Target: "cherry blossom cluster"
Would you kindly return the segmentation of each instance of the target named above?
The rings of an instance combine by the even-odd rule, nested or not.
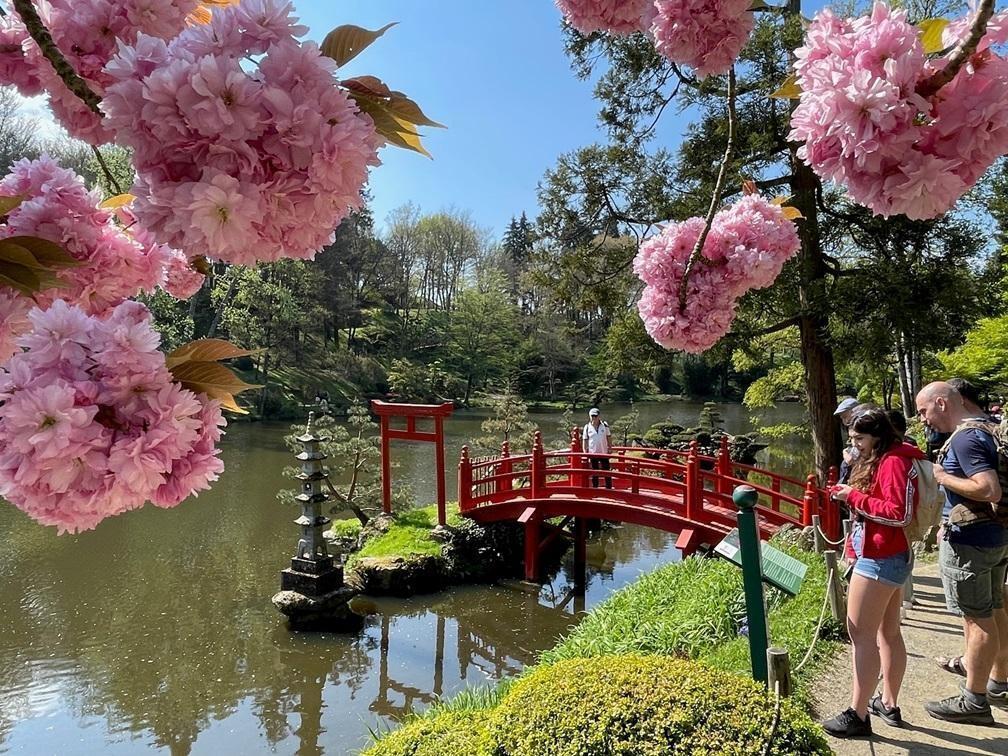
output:
[[[124,302],[102,317],[91,315],[58,299],[46,310],[31,310],[32,331],[18,341],[24,350],[9,361],[0,380],[0,494],[40,523],[56,526],[61,533],[91,529],[107,517],[141,507],[146,501],[169,508],[208,486],[223,469],[216,447],[224,423],[218,403],[184,389],[172,381],[146,308],[137,302]]]
[[[804,143],[798,153],[819,176],[844,186],[854,200],[885,216],[901,213],[912,219],[933,218],[949,210],[999,156],[1008,152],[1008,61],[990,46],[1008,40],[1008,11],[994,16],[976,52],[949,83],[927,98],[920,94],[922,83],[946,64],[948,57],[929,58],[925,53],[918,29],[907,22],[905,13],[877,1],[870,15],[852,20],[836,18],[828,9],[820,12],[808,28],[804,46],[797,51],[796,71],[802,94],[792,117],[790,138]],[[946,28],[944,42],[951,49],[967,34],[971,19],[962,19]]]
[[[138,233],[126,232],[114,222],[113,212],[98,207],[99,197],[87,189],[80,177],[45,156],[36,160],[21,160],[13,166],[11,173],[0,181],[0,197],[20,197],[23,201],[8,214],[5,223],[0,224],[0,238],[19,236],[39,237],[58,244],[81,264],[76,267],[63,269],[57,274],[63,284],[58,288],[45,289],[19,303],[9,290],[0,304],[0,363],[13,353],[13,339],[23,331],[25,313],[34,303],[44,308],[58,297],[79,306],[88,314],[100,314],[142,291],[151,292],[160,285],[176,296],[193,293],[202,284],[203,276],[195,271],[183,272],[189,262],[180,252],[155,243]]]
[[[687,263],[705,224],[701,217],[667,225],[660,233],[642,243],[633,264],[634,271],[646,286],[637,308],[649,334],[662,347],[696,353],[709,349],[728,331],[734,318],[738,299],[749,290],[769,286],[780,273],[785,262],[800,249],[800,241],[793,223],[786,218],[781,208],[757,195],[749,195],[715,214],[710,231],[705,240],[701,257],[691,269],[687,285],[685,308],[680,310],[679,291]]]
[[[722,74],[727,72],[747,41],[754,26],[754,15],[751,10],[752,0],[656,0],[655,5],[657,12],[652,29],[657,51],[671,61],[692,67],[698,76],[705,77],[712,74]]]
[[[600,30],[620,35],[628,35],[638,31],[652,34],[657,51],[673,62],[692,67],[700,77],[726,73],[748,39],[755,23],[751,8],[754,0],[634,0],[626,3],[615,0],[557,0],[557,5],[569,23],[584,35]]]
[[[606,31],[619,35],[627,35],[637,32],[648,32],[656,12],[654,0],[556,0],[556,4],[569,23],[580,32],[586,35],[598,31]]]
[[[137,171],[134,210],[142,225],[163,243],[195,255],[244,264],[288,258],[310,259],[333,238],[334,227],[353,209],[359,207],[369,165],[377,165],[378,141],[372,120],[337,86],[335,63],[311,43],[299,43],[295,37],[304,33],[286,0],[244,0],[240,4],[216,11],[210,24],[191,27],[170,42],[140,34],[134,46],[122,47],[105,71],[115,81],[107,87],[102,107],[119,143],[132,147]]]
[[[187,16],[199,5],[198,0],[47,0],[36,4],[43,22],[49,30],[56,45],[73,68],[100,97],[111,80],[103,69],[115,53],[120,42],[130,44],[142,33],[169,40],[185,28]],[[95,145],[111,141],[113,136],[99,116],[67,88],[30,37],[16,11],[11,10],[0,22],[0,84],[15,85],[25,97],[48,91],[51,109],[58,120],[71,135]]]

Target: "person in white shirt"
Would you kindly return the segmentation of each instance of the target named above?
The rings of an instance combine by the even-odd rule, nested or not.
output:
[[[584,427],[582,433],[582,446],[584,451],[591,455],[589,459],[593,470],[610,470],[610,464],[608,456],[600,456],[610,454],[610,440],[611,432],[607,423],[601,420],[599,408],[590,408],[589,413],[589,421]],[[599,487],[599,476],[592,476],[592,487]],[[612,477],[606,476],[606,487],[612,489]]]

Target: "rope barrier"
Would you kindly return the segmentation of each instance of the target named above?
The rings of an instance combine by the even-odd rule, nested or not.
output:
[[[836,572],[830,568],[826,583],[826,589],[824,593],[824,599],[818,623],[809,648],[803,659],[794,669],[795,673],[799,672],[811,657],[817,640],[819,639],[821,630],[824,622],[829,601],[830,588]]]
[[[814,526],[817,533],[820,538],[828,544],[832,546],[840,546],[844,544],[847,538],[842,538],[838,541],[833,541],[828,538],[822,530],[818,526]]]
[[[779,724],[781,711],[781,707],[780,680],[775,680],[775,691],[776,697],[774,717],[770,733],[762,751],[762,756],[768,756],[774,738]]]

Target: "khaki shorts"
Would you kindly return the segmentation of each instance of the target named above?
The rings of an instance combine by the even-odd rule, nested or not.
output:
[[[994,609],[1002,607],[1004,602],[1004,586],[1008,569],[1008,546],[990,547],[977,547],[955,543],[942,539],[939,548],[939,566],[948,608],[951,612],[963,616],[982,619],[991,617]]]

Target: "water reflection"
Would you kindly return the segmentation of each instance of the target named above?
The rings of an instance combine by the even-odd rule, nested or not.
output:
[[[61,539],[10,507],[0,507],[0,617],[0,754],[134,754],[141,751],[178,755],[231,753],[348,754],[366,744],[368,729],[471,686],[489,684],[518,672],[576,622],[579,615],[660,562],[677,559],[673,537],[659,531],[627,527],[598,532],[587,544],[589,569],[585,596],[574,594],[569,568],[562,565],[538,594],[506,587],[471,587],[405,600],[379,600],[362,633],[352,636],[289,633],[269,601],[296,541],[295,512],[278,504],[273,495],[285,483],[280,472],[290,458],[282,443],[283,426],[235,426],[225,440],[226,474],[213,490],[173,510],[144,509],[107,521],[97,531]],[[408,444],[395,449],[419,498],[433,496],[426,446],[415,460]],[[447,424],[449,459],[478,428],[479,417],[464,416]],[[557,422],[540,420],[546,429]]]

